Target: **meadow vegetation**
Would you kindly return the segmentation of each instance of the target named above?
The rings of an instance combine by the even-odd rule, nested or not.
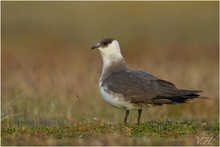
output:
[[[1,145],[8,145],[198,145],[198,140],[205,136],[211,139],[210,144],[200,141],[199,145],[219,145],[219,72],[218,61],[219,57],[218,18],[218,2],[138,2],[113,2],[109,3],[103,2],[2,2],[1,78]],[[128,119],[128,125],[122,124],[125,111],[110,107],[99,95],[98,83],[102,66],[102,62],[98,51],[91,51],[89,47],[104,37],[113,37],[119,40],[124,57],[129,67],[133,69],[140,69],[153,74],[159,78],[173,82],[179,88],[203,90],[202,96],[210,99],[198,99],[182,105],[166,105],[143,110],[140,127],[136,125],[137,111],[132,111]]]

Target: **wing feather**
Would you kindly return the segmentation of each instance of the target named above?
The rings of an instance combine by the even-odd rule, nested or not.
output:
[[[202,91],[199,91],[185,90],[177,89],[175,85],[167,81],[159,79],[155,77],[148,73],[141,71],[124,71],[122,72],[116,72],[111,74],[111,76],[107,77],[103,82],[109,89],[115,93],[119,93],[123,95],[126,101],[130,101],[134,103],[144,102],[152,104],[159,104],[157,105],[172,103],[173,101],[178,102],[178,97],[180,100],[181,96],[186,96],[188,95],[187,99],[190,98],[190,94],[197,93]],[[195,97],[200,96],[196,94],[193,96]]]

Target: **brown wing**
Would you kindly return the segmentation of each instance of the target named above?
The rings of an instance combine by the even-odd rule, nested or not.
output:
[[[200,95],[194,93],[202,92],[201,91],[193,90],[181,90],[176,88],[174,84],[171,83],[157,78],[145,72],[141,71],[122,71],[124,72],[119,72],[113,73],[103,81],[103,86],[107,86],[113,92],[122,94],[124,96],[125,100],[130,101],[134,103],[144,102],[154,104],[163,104],[180,103],[185,102],[186,99],[193,98],[194,98]]]

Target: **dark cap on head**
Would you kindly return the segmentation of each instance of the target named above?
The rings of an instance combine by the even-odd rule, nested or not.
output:
[[[109,38],[105,38],[103,39],[99,42],[91,47],[91,49],[96,49],[100,47],[106,47],[111,43],[113,43],[111,42],[115,39]]]

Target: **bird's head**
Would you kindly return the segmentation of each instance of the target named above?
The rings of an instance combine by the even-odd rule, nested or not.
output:
[[[119,42],[117,40],[110,38],[105,38],[103,39],[96,44],[91,47],[91,49],[99,49],[100,52],[103,57],[106,56],[110,56],[114,55],[112,56],[119,54],[121,54],[120,49]]]

